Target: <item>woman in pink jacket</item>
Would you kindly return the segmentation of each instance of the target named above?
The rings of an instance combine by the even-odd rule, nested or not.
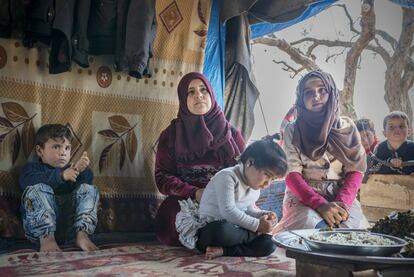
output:
[[[368,228],[368,223],[362,211],[356,196],[366,169],[366,157],[357,128],[351,119],[347,117],[340,117],[339,106],[339,95],[334,80],[330,74],[320,71],[312,71],[304,76],[299,82],[297,89],[296,107],[297,111],[297,119],[286,126],[283,146],[288,158],[289,174],[285,177],[287,186],[283,203],[283,218],[274,231],[275,233],[284,229],[302,229],[326,227],[361,228]],[[340,163],[340,172],[334,172],[333,160]]]

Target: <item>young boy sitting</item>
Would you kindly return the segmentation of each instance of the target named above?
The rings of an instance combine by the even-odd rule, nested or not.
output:
[[[366,154],[369,154],[374,152],[375,148],[379,142],[374,126],[374,124],[372,120],[365,118],[361,118],[355,122],[356,127],[359,132],[361,138],[361,142],[365,150]]]
[[[62,204],[59,197],[70,196],[71,207],[68,218],[62,218],[64,222],[73,222],[73,229],[76,233],[76,245],[85,251],[98,250],[97,246],[87,237],[94,232],[97,224],[97,207],[99,195],[96,187],[92,185],[93,174],[89,166],[89,159],[85,151],[82,156],[75,164],[69,164],[71,153],[71,132],[68,127],[58,124],[48,124],[41,127],[36,134],[35,141],[35,151],[40,160],[36,162],[29,162],[23,167],[20,178],[20,185],[23,192],[21,209],[24,229],[27,238],[34,243],[40,243],[40,252],[52,252],[61,251],[55,238],[55,234],[65,233],[69,230],[57,230],[57,223],[58,217],[62,217],[62,213],[65,209],[59,208]]]
[[[383,121],[383,133],[386,138],[386,140],[380,143],[377,147],[375,152],[374,167],[379,169],[374,172],[380,174],[395,174],[410,175],[414,176],[414,165],[407,165],[403,162],[414,160],[414,142],[407,139],[408,136],[411,132],[408,116],[404,112],[398,111],[393,111],[386,116]]]

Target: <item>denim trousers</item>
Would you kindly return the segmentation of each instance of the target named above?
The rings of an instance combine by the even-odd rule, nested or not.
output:
[[[95,186],[87,184],[80,184],[70,193],[63,195],[55,195],[53,190],[50,186],[42,183],[27,187],[22,196],[21,210],[24,230],[27,238],[33,242],[38,243],[40,238],[53,233],[59,244],[73,239],[77,231],[83,231],[91,235],[95,230],[97,223],[97,208],[99,200],[99,193]]]

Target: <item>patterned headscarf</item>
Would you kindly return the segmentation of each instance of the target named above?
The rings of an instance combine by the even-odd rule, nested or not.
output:
[[[354,123],[349,119],[350,124],[345,125],[341,123],[339,107],[339,94],[335,82],[330,74],[319,70],[307,73],[299,82],[296,93],[297,95],[296,104],[297,112],[298,112],[293,135],[293,144],[300,149],[301,152],[314,161],[320,159],[326,150],[336,158],[343,164],[358,171],[364,172],[366,169],[366,161],[365,152],[362,146],[360,136]],[[310,79],[316,77],[321,79],[326,89],[329,93],[329,98],[323,110],[319,112],[312,112],[306,109],[304,102],[304,89],[306,82]]]
[[[175,126],[175,133],[169,135],[173,137],[169,140],[175,144],[169,146],[175,150],[176,159],[183,160],[192,160],[201,157],[208,151],[214,151],[215,156],[221,161],[230,161],[234,162],[236,157],[239,156],[242,149],[239,149],[232,135],[231,127],[224,114],[217,103],[213,94],[211,85],[208,79],[200,73],[194,72],[184,75],[178,85],[179,109],[177,118],[173,120],[171,124]],[[205,85],[211,98],[212,105],[209,111],[203,115],[194,115],[188,110],[187,101],[188,90],[189,84],[195,79],[200,79]]]

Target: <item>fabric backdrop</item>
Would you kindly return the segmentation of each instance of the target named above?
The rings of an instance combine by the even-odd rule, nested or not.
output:
[[[136,79],[124,73],[115,72],[112,66],[114,60],[114,56],[90,56],[90,68],[81,68],[73,62],[70,72],[53,75],[48,74],[48,64],[49,48],[40,44],[33,48],[25,49],[19,39],[0,39],[0,221],[0,237],[23,237],[18,211],[20,195],[18,184],[19,170],[28,159],[33,159],[34,134],[39,127],[46,123],[59,123],[66,124],[72,129],[74,136],[72,143],[73,159],[77,160],[84,150],[88,153],[95,177],[94,182],[98,187],[101,194],[98,231],[151,231],[153,218],[162,198],[155,185],[153,172],[156,142],[160,133],[176,115],[178,106],[176,87],[181,76],[191,71],[201,71],[203,65],[204,51],[212,0],[184,0],[180,1],[156,0],[157,30],[154,46],[154,56],[149,63],[153,73],[152,78]]]

